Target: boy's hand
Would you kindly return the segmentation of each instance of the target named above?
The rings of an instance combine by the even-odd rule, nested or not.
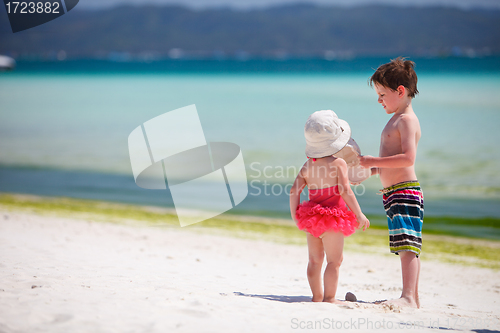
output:
[[[362,155],[358,156],[359,164],[364,168],[369,168],[373,166],[374,157],[369,155],[360,156]]]
[[[364,214],[360,215],[362,216],[357,216],[358,228],[363,228],[363,232],[364,230],[365,232],[368,227],[369,229],[370,223],[369,221]]]

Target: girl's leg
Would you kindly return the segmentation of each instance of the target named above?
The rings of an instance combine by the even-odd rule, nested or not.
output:
[[[326,233],[322,239],[327,259],[327,266],[324,275],[324,297],[323,301],[337,303],[335,297],[338,284],[340,266],[342,262],[343,258],[344,235],[342,233],[330,231]]]
[[[324,258],[324,253],[323,244],[321,239],[315,237],[308,233],[307,234],[307,241],[308,245],[309,261],[307,269],[307,275],[310,287],[313,294],[312,302],[319,302],[323,301],[323,290],[321,282],[321,271]]]

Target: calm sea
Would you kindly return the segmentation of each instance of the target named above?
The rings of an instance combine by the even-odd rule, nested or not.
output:
[[[59,62],[19,62],[16,71],[0,73],[0,191],[76,197],[164,206],[172,206],[172,201],[168,192],[142,190],[134,184],[127,148],[128,135],[134,128],[153,117],[184,106],[196,104],[207,141],[226,141],[236,143],[241,147],[250,184],[250,194],[234,212],[286,216],[288,209],[287,197],[282,188],[293,181],[297,171],[305,160],[303,126],[310,113],[329,108],[351,124],[353,136],[364,154],[377,155],[381,130],[389,118],[377,101],[375,92],[366,83],[374,68],[390,59],[386,58],[368,58],[342,61],[311,60],[187,61],[132,62],[126,63],[91,60],[78,60]],[[413,104],[423,129],[415,168],[426,197],[426,214],[461,216],[500,216],[500,93],[500,58],[480,58],[414,59],[419,80],[418,87],[420,92]],[[368,179],[358,190],[361,207],[368,213],[384,214],[380,197],[375,194],[381,185],[378,178]]]

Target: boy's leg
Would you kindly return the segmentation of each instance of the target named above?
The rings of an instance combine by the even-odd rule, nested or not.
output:
[[[412,181],[403,183],[397,184],[392,187],[384,189],[383,203],[387,213],[390,238],[390,246],[391,252],[399,254],[401,260],[403,284],[403,291],[400,299],[387,302],[391,304],[395,304],[403,306],[419,307],[418,288],[418,284],[420,268],[420,259],[416,257],[416,253],[420,253],[422,242],[422,237],[421,233],[423,222],[423,212],[424,208],[423,199],[423,194],[417,181]]]
[[[335,299],[338,283],[340,266],[342,262],[343,258],[344,235],[339,232],[333,232],[331,231],[326,233],[322,238],[327,260],[327,266],[324,273],[324,297],[323,301],[336,303],[340,302]]]
[[[419,257],[417,258],[418,264],[418,268],[416,284],[415,288],[415,292],[417,308],[420,308],[420,304],[418,290],[419,281],[419,277],[421,265],[420,259]]]
[[[402,275],[403,287],[402,294],[400,299],[388,301],[385,303],[390,304],[419,308],[418,293],[418,286],[420,267],[420,259],[416,257],[416,254],[410,251],[403,251],[398,253],[401,259]]]
[[[323,290],[321,280],[321,271],[324,258],[324,250],[322,240],[311,235],[312,234],[307,233],[307,240],[308,246],[309,260],[307,270],[307,275],[309,284],[313,295],[312,300],[314,302],[319,302],[323,301]]]

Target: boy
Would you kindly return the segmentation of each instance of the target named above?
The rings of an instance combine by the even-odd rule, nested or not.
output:
[[[401,298],[384,303],[419,308],[418,285],[420,268],[421,230],[423,219],[423,195],[415,173],[414,166],[417,151],[417,147],[421,134],[419,122],[412,108],[412,100],[418,92],[417,87],[417,78],[414,68],[414,63],[400,57],[379,67],[370,79],[370,84],[375,90],[378,95],[378,101],[383,107],[387,114],[393,115],[385,127],[381,136],[380,157],[364,156],[359,157],[361,166],[372,169],[372,175],[379,174],[384,189],[382,190],[384,207],[387,213],[390,238],[390,251],[400,256],[402,271],[403,288]]]

